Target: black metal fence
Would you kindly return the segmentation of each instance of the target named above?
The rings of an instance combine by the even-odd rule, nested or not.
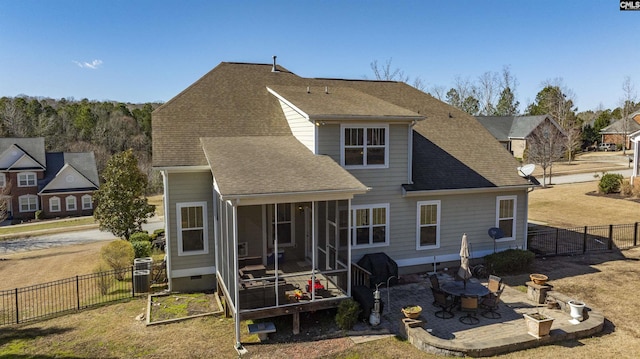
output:
[[[0,290],[0,326],[25,323],[101,305],[112,302],[128,299],[149,291],[148,283],[166,280],[166,274],[163,263],[153,264],[152,269],[145,275],[138,275],[133,266],[120,270],[113,270],[77,276],[41,284],[7,290]]]
[[[614,249],[628,249],[638,246],[640,233],[639,234],[640,224],[637,222],[632,224],[607,225],[597,226],[589,226],[570,228],[565,229],[540,226],[530,228],[528,232],[528,248],[536,254],[547,256],[580,254],[589,252],[606,251]]]

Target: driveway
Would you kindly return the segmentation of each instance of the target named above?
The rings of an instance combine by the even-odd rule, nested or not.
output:
[[[48,248],[59,246],[71,245],[101,241],[109,241],[117,238],[111,233],[102,231],[96,229],[89,229],[85,230],[74,230],[69,232],[52,234],[29,237],[0,241],[0,255]],[[149,223],[142,225],[143,229],[151,233],[156,229],[163,228],[164,224],[163,219],[154,217],[149,220]]]

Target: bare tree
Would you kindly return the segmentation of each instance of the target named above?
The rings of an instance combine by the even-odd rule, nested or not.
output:
[[[624,80],[622,84],[623,96],[621,100],[621,120],[623,135],[623,154],[626,154],[627,147],[628,141],[628,137],[630,133],[631,128],[630,128],[632,119],[630,117],[634,110],[634,107],[637,95],[635,91],[635,88],[629,76],[625,76]]]
[[[498,90],[500,82],[497,73],[487,71],[478,77],[477,96],[480,106],[479,113],[486,116],[494,114],[495,110],[495,105],[497,101],[497,96],[500,91]]]
[[[0,222],[6,220],[9,216],[9,207],[10,209],[9,201],[11,201],[11,196],[10,196],[12,188],[12,183],[10,180],[6,180],[4,187],[0,187]]]
[[[438,85],[434,85],[429,89],[428,93],[435,98],[439,100],[444,101],[446,97],[446,88],[443,86]]]
[[[562,158],[566,148],[562,131],[549,121],[545,121],[527,137],[527,160],[538,165],[543,169],[543,178],[542,185],[546,188],[547,180],[547,169],[550,170],[554,162]],[[549,184],[551,181],[551,174],[549,177]]]
[[[384,64],[380,64],[377,60],[375,60],[369,64],[374,74],[376,80],[394,81],[403,82],[409,84],[413,87],[423,92],[426,87],[424,82],[419,76],[414,78],[412,82],[410,76],[406,75],[400,68],[393,68],[392,63],[392,58],[388,58]]]

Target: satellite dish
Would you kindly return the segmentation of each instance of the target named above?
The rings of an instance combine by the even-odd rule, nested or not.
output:
[[[500,228],[494,227],[493,227],[488,230],[488,232],[489,236],[493,239],[499,239],[504,237],[504,233],[503,232]]]
[[[518,174],[522,177],[528,177],[534,172],[535,168],[535,164],[528,164],[517,168],[518,172]]]

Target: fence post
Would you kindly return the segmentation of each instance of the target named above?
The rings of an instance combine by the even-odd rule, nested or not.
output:
[[[610,224],[609,227],[609,238],[608,249],[610,250],[612,249],[613,235],[613,224]]]
[[[638,222],[635,222],[634,227],[634,235],[633,246],[635,247],[637,246],[638,232]]]
[[[18,324],[20,323],[19,314],[19,307],[18,292],[18,288],[15,288],[15,307],[16,307],[15,311],[16,315],[16,324]]]
[[[588,227],[586,226],[584,226],[583,243],[583,253],[586,253],[587,239],[587,235]]]
[[[77,310],[80,310],[80,303],[79,286],[79,278],[77,274],[76,277],[76,290],[77,306]]]
[[[136,297],[135,296],[135,292],[134,275],[134,266],[131,266],[131,282],[132,298]]]
[[[555,244],[555,255],[558,255],[558,250],[559,234],[559,229],[557,228],[556,227]]]

